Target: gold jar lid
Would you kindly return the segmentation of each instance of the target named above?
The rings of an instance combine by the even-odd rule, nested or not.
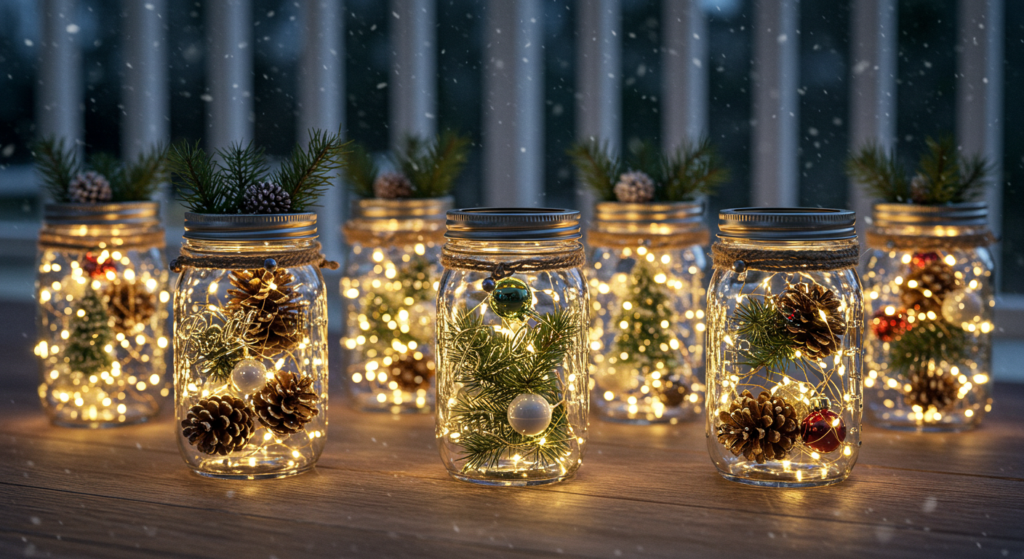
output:
[[[961,226],[974,227],[987,225],[988,217],[988,210],[986,202],[971,202],[965,203],[938,205],[926,205],[895,203],[878,203],[873,206],[871,226],[881,228],[911,226],[922,227],[957,227]]]
[[[447,211],[446,238],[480,241],[571,241],[581,239],[580,213],[575,210],[544,208],[470,208]]]
[[[44,208],[44,226],[95,225],[159,225],[160,221],[159,208],[159,202],[151,201],[137,201],[131,202],[96,203],[68,203],[46,204]]]
[[[855,212],[843,209],[803,208],[741,208],[722,210],[719,215],[719,238],[726,239],[757,241],[822,241],[856,239]]]

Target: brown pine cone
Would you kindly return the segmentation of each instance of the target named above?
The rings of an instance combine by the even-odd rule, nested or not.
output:
[[[430,380],[434,375],[434,363],[425,358],[419,359],[409,356],[393,362],[389,368],[389,380],[395,381],[400,389],[406,392],[414,392],[419,389],[428,389]]]
[[[763,463],[767,460],[783,460],[800,436],[800,427],[794,408],[779,396],[772,396],[763,390],[756,400],[747,389],[740,396],[733,400],[728,411],[720,410],[718,416],[720,423],[717,429],[718,440],[736,456],[742,456],[747,460]]]
[[[408,198],[412,196],[412,184],[406,176],[400,173],[390,172],[381,173],[375,180],[373,186],[374,196],[378,198],[391,199]]]
[[[837,350],[846,331],[845,319],[838,312],[841,303],[832,291],[817,283],[799,283],[790,285],[775,298],[777,306],[786,319],[787,330],[793,335],[804,354],[812,360],[827,357]]]
[[[921,267],[913,266],[900,290],[901,301],[906,308],[922,313],[932,311],[941,316],[941,308],[945,295],[957,288],[958,282],[951,267],[946,264],[942,258],[929,261]]]
[[[186,419],[181,422],[182,432],[189,442],[201,452],[211,455],[224,455],[242,449],[248,442],[254,432],[253,412],[243,400],[225,395],[203,399],[189,410]]]
[[[278,436],[283,436],[298,432],[320,412],[317,406],[320,400],[319,396],[312,388],[312,377],[301,378],[298,374],[279,370],[253,398],[255,409],[260,422]]]
[[[667,380],[662,382],[662,386],[658,388],[658,398],[666,407],[679,407],[683,403],[689,392],[688,387],[680,382]]]
[[[243,194],[242,209],[244,213],[253,214],[271,214],[288,213],[291,209],[291,197],[281,186],[271,182],[258,182],[247,187]]]
[[[115,331],[128,335],[133,332],[138,324],[146,324],[156,311],[156,305],[155,294],[148,292],[135,281],[122,281],[115,283],[111,283],[106,289],[104,294],[109,315],[113,318]]]
[[[922,371],[915,368],[910,370],[908,375],[910,391],[905,393],[904,398],[905,403],[910,406],[919,405],[924,410],[932,409],[943,412],[953,407],[959,398],[960,382],[953,374],[930,370]]]
[[[68,194],[71,202],[78,203],[98,203],[111,201],[112,196],[112,192],[109,181],[102,175],[93,171],[89,171],[83,174],[78,174],[70,183],[68,189]]]
[[[654,198],[655,192],[655,187],[652,179],[645,173],[638,171],[632,171],[621,174],[619,180],[615,185],[613,189],[615,195],[619,202],[630,203],[638,203],[649,202]]]
[[[296,346],[302,338],[304,310],[305,305],[294,288],[294,276],[282,267],[273,271],[265,270],[237,270],[230,273],[230,284],[236,288],[228,290],[229,299],[225,308],[232,313],[256,311],[255,318],[246,336],[252,339],[257,350],[262,350],[263,357],[270,357]]]

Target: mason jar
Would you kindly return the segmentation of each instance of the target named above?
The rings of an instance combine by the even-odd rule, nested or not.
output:
[[[589,286],[592,293],[590,339],[590,370],[598,412],[603,419],[640,424],[671,422],[699,417],[704,396],[704,339],[705,323],[703,282],[706,259],[702,247],[708,243],[709,233],[704,224],[704,206],[698,202],[638,203],[602,202],[595,205],[595,221],[588,233],[590,252]]]
[[[848,477],[856,461],[861,441],[862,396],[863,306],[861,285],[855,268],[859,251],[853,211],[810,208],[747,208],[721,211],[719,240],[712,247],[714,271],[708,291],[707,442],[712,460],[724,478],[748,484],[777,487],[802,487],[835,484]]]
[[[437,384],[436,433],[441,457],[451,476],[460,480],[487,485],[516,486],[545,484],[570,479],[581,465],[588,432],[587,336],[589,297],[582,270],[585,261],[578,211],[549,209],[481,208],[448,211],[437,308]]]
[[[444,238],[445,212],[453,206],[451,197],[419,199],[386,199],[372,198],[356,200],[352,207],[352,217],[344,227],[345,238],[350,247],[344,276],[341,281],[341,293],[345,304],[347,319],[342,340],[346,385],[350,401],[359,410],[374,411],[431,413],[434,401],[436,294],[441,271],[440,254]]]
[[[993,258],[988,246],[995,240],[988,226],[988,210],[984,201],[938,206],[881,203],[874,206],[872,223],[867,235],[868,247],[863,264],[869,325],[866,351],[867,375],[864,381],[870,421],[882,428],[925,431],[961,431],[978,425],[991,407],[991,349],[992,315],[995,302],[993,280]]]
[[[52,423],[63,426],[100,428],[143,422],[159,413],[160,398],[169,395],[164,354],[169,342],[166,334],[167,272],[163,251],[165,243],[158,202],[127,202],[123,203],[46,204],[40,233],[36,281],[38,342],[34,350],[40,361],[39,398]]]
[[[261,215],[216,215],[185,213],[184,246],[171,268],[179,274],[174,297],[174,379],[177,444],[186,463],[198,474],[217,478],[248,479],[283,477],[312,469],[326,442],[328,387],[327,310],[325,289],[320,267],[334,265],[323,260],[317,240],[316,213]]]

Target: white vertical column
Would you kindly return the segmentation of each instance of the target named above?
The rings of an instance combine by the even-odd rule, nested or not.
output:
[[[756,206],[788,207],[797,205],[799,201],[798,149],[799,117],[799,65],[798,34],[799,4],[797,0],[754,0],[754,55],[752,76],[753,80],[752,181],[752,203]]]
[[[207,77],[210,94],[207,148],[223,148],[234,142],[246,142],[252,139],[254,126],[253,95],[252,0],[213,0],[207,5],[208,13],[206,23],[208,50],[207,65]]]
[[[485,203],[490,206],[535,206],[543,204],[543,49],[543,12],[540,0],[489,0],[487,6],[484,84],[485,92],[483,123]]]
[[[897,71],[898,35],[897,12],[896,0],[855,0],[852,5],[851,24],[851,54],[852,64],[850,80],[850,152],[855,152],[869,143],[874,143],[887,152],[894,147],[896,135]],[[863,185],[850,181],[848,193],[849,209],[856,211],[858,232],[861,240],[871,215],[872,198],[865,191]]]
[[[985,199],[989,207],[989,225],[998,236],[1002,226],[1003,114],[1003,76],[1004,0],[960,0],[958,18],[960,51],[958,55],[957,110],[957,131],[958,143],[963,153],[982,155],[993,164]],[[998,261],[1000,253],[997,249],[994,254]],[[996,265],[997,277],[1000,267]]]
[[[663,0],[663,31],[665,39],[662,57],[663,74],[662,87],[663,149],[674,150],[687,141],[693,141],[708,131],[708,43],[706,18],[700,7],[700,0]]]
[[[304,43],[299,71],[298,98],[298,142],[305,144],[308,139],[308,129],[318,128],[330,131],[345,130],[344,93],[345,64],[344,47],[344,4],[339,0],[312,0],[303,4],[304,30]],[[318,228],[324,253],[331,260],[339,261],[342,256],[340,229],[347,211],[347,191],[340,175],[333,186],[324,196],[318,209]]]
[[[389,83],[390,135],[391,146],[397,147],[404,136],[408,134],[430,137],[436,133],[436,92],[437,86],[436,65],[436,0],[391,0],[390,34],[392,53],[392,72]]]
[[[169,93],[167,81],[167,58],[165,20],[166,0],[151,0],[145,3],[132,0],[124,0],[122,4],[125,15],[124,25],[125,59],[123,94],[125,113],[122,123],[122,157],[133,158],[156,143],[166,143],[169,138]]]
[[[616,153],[620,148],[622,103],[621,98],[621,9],[620,0],[579,0],[577,4],[578,14],[576,135],[579,140],[593,138],[601,142],[607,141],[610,149]],[[577,186],[577,207],[581,212],[584,227],[591,221],[595,198],[590,188],[582,183]]]
[[[37,118],[40,136],[53,135],[71,142],[82,142],[84,138],[84,102],[80,51],[75,42],[80,28],[74,18],[77,3],[73,0],[43,0],[42,5],[43,20],[40,52]]]

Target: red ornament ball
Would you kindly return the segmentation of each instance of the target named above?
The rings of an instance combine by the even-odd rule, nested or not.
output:
[[[899,309],[893,315],[886,314],[885,309],[881,309],[873,315],[871,322],[872,331],[878,339],[884,342],[890,342],[898,338],[909,329],[911,325],[907,321],[904,309]]]
[[[82,266],[85,272],[89,274],[92,279],[105,279],[107,271],[116,273],[117,269],[113,261],[109,258],[105,259],[101,264],[98,260],[98,257],[90,252],[86,252]]]
[[[911,262],[916,268],[923,268],[930,263],[938,260],[941,258],[939,254],[935,252],[925,252],[923,253],[915,253],[912,255]]]
[[[840,416],[834,412],[826,409],[820,409],[812,412],[803,419],[801,426],[801,435],[806,446],[821,453],[829,453],[839,448],[846,437],[847,432],[845,424]]]

